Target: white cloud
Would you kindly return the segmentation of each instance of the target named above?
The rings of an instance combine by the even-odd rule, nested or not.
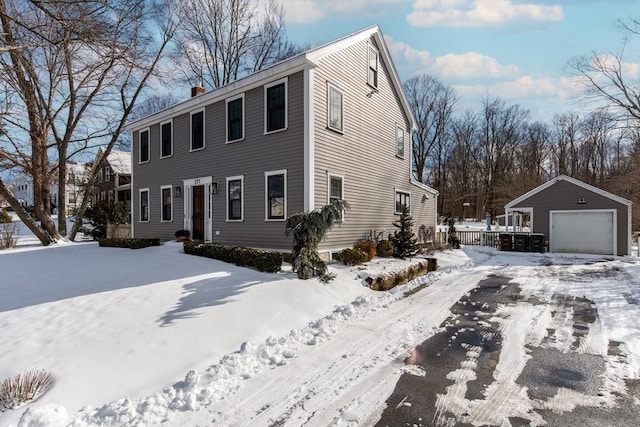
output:
[[[475,52],[469,52],[461,54],[448,54],[436,57],[432,56],[428,51],[418,50],[402,42],[396,41],[389,36],[384,36],[395,63],[402,64],[402,68],[408,70],[410,75],[424,73],[433,75],[445,81],[476,78],[488,78],[492,79],[518,76],[520,72],[516,65],[501,65],[497,59]]]
[[[494,58],[474,52],[468,52],[461,54],[449,54],[437,57],[433,69],[435,73],[445,79],[491,78],[503,78],[517,75],[519,71],[518,67],[514,65],[502,65]]]
[[[571,110],[575,108],[577,96],[581,93],[582,87],[575,79],[570,77],[550,78],[540,76],[536,77],[527,75],[516,79],[489,84],[465,85],[452,85],[455,91],[465,102],[465,107],[474,109],[478,107],[480,99],[487,96],[498,97],[510,104],[518,104],[527,109],[534,110],[535,116],[550,118],[553,114]]]
[[[286,15],[286,22],[299,24],[314,22],[332,16],[347,17],[351,15],[364,16],[379,16],[395,9],[397,5],[402,5],[406,0],[294,0],[277,0],[283,5]]]
[[[563,20],[563,11],[561,5],[547,5],[531,3],[516,3],[512,0],[415,0],[413,6],[413,12],[407,16],[407,22],[413,26],[422,27],[442,26],[447,27],[476,27],[499,26],[515,22],[543,23]]]

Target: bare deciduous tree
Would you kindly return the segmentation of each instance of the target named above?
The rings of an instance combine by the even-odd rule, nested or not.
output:
[[[630,18],[625,21],[620,21],[620,26],[628,35],[618,51],[605,54],[598,52],[593,52],[589,55],[584,55],[571,60],[570,65],[585,86],[584,96],[586,100],[591,101],[601,102],[610,107],[612,112],[617,112],[617,118],[625,123],[628,117],[635,119],[636,127],[640,121],[640,80],[634,75],[633,71],[626,68],[625,56],[627,47],[631,46],[637,49],[640,39],[640,18]]]
[[[201,84],[212,88],[216,88],[236,80],[241,76],[254,72],[301,51],[285,39],[284,10],[273,0],[262,1],[250,0],[178,0],[181,4],[180,9],[182,24],[177,36],[179,60],[175,65],[182,69],[186,81],[193,85]]]
[[[65,192],[67,161],[80,152],[101,145],[107,145],[107,154],[118,139],[138,97],[167,49],[176,25],[167,6],[138,0],[64,1],[49,2],[0,0],[0,16],[4,40],[8,46],[30,46],[24,49],[14,49],[0,55],[2,81],[11,89],[10,101],[14,106],[4,119],[5,131],[0,139],[0,157],[7,167],[20,170],[33,178],[34,190],[34,210],[42,225],[34,228],[24,209],[17,209],[18,214],[45,246],[65,234]],[[55,173],[59,189],[59,222],[57,230],[51,218],[49,206],[49,186]]]
[[[442,84],[439,80],[432,76],[423,74],[411,78],[404,83],[404,89],[410,106],[415,117],[417,129],[412,138],[413,154],[413,168],[416,179],[420,182],[427,182],[428,161],[436,144],[446,144],[445,137],[447,130],[456,101],[454,90]]]

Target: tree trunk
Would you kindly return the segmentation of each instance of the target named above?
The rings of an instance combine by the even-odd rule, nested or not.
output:
[[[60,156],[58,166],[58,231],[61,236],[66,236],[67,232],[66,227],[66,169],[67,171],[66,153],[63,152],[64,156]]]
[[[34,234],[45,247],[54,241],[42,226],[41,228],[37,223],[21,205],[11,192],[7,188],[1,178],[0,181],[0,193],[14,210],[22,221]]]

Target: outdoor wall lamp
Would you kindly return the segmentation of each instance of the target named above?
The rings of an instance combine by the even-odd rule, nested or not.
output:
[[[585,199],[582,197],[580,197],[577,202],[577,204],[582,205],[586,204],[587,203]]]
[[[182,196],[182,187],[178,186],[176,187],[175,188],[175,197],[177,198],[181,198]]]

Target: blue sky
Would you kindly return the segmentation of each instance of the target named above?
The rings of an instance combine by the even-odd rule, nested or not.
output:
[[[548,121],[557,113],[584,109],[576,100],[579,90],[568,64],[571,58],[596,51],[600,53],[618,52],[622,45],[624,33],[615,27],[616,21],[631,16],[640,17],[640,0],[279,0],[285,8],[288,37],[296,43],[314,45],[324,43],[375,24],[380,26],[402,81],[413,75],[423,73],[432,75],[454,88],[459,98],[458,109],[478,109],[483,96],[499,96],[510,105],[517,104],[531,111],[531,119]],[[636,40],[627,42],[625,52],[627,76],[635,81],[640,80],[640,43]]]

